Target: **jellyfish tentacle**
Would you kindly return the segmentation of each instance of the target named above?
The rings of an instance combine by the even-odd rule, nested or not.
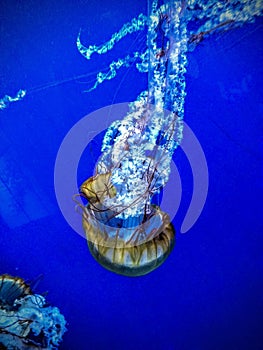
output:
[[[8,107],[10,103],[22,100],[26,95],[27,91],[28,90],[20,89],[14,97],[7,95],[6,95],[1,99],[0,100],[0,110]]]
[[[123,27],[117,32],[113,34],[110,40],[103,44],[98,46],[94,45],[90,45],[89,47],[85,47],[81,42],[80,37],[81,31],[80,31],[76,41],[77,47],[79,51],[85,58],[89,60],[90,59],[92,54],[95,53],[102,54],[106,53],[113,48],[115,44],[127,35],[137,31],[143,30],[147,22],[147,17],[142,14],[138,14],[140,15],[136,18],[134,18],[129,22],[123,25]]]
[[[95,89],[102,83],[106,80],[110,80],[116,77],[117,73],[118,70],[123,67],[128,67],[137,59],[142,57],[140,53],[135,51],[132,55],[128,55],[123,58],[119,58],[117,61],[113,61],[109,66],[109,70],[104,73],[105,72],[101,72],[97,73],[97,75],[96,80],[94,84],[91,88],[84,90],[84,92],[90,92]]]
[[[79,51],[86,59],[90,59],[93,53],[104,54],[113,48],[115,44],[127,35],[144,29],[148,25],[147,40],[147,50],[140,54],[141,61],[136,64],[138,71],[151,73],[148,76],[148,82],[150,86],[159,81],[161,82],[163,77],[160,69],[160,79],[153,79],[154,67],[158,62],[154,61],[154,56],[159,62],[160,66],[163,67],[164,62],[167,62],[167,50],[171,51],[166,41],[165,36],[169,27],[173,22],[174,9],[180,7],[179,17],[181,22],[186,24],[199,22],[202,23],[198,29],[194,31],[190,30],[188,34],[188,44],[187,51],[193,51],[198,43],[199,43],[207,36],[223,31],[239,27],[246,23],[253,23],[256,17],[263,15],[263,5],[262,0],[244,0],[215,2],[214,0],[187,0],[189,1],[164,0],[161,6],[158,0],[148,0],[148,17],[142,14],[127,23],[105,43],[101,45],[91,45],[87,47],[83,45],[80,39],[81,33],[80,29],[76,41],[77,47]],[[27,94],[32,93],[46,89],[78,79],[78,76],[70,78],[53,82],[37,87],[29,89],[20,89],[15,97],[7,95],[0,99],[0,110],[7,108],[11,103],[22,100]],[[156,38],[161,38],[161,45],[158,47]],[[86,91],[91,91],[97,87],[100,83],[95,85]],[[154,98],[149,93],[149,101],[154,102]],[[80,77],[90,76],[90,73],[79,76]],[[122,66],[130,66],[123,63]],[[183,114],[183,110],[178,114]],[[114,78],[115,74],[111,76]]]

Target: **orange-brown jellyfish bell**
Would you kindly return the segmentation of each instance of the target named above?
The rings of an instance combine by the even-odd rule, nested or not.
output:
[[[170,254],[174,244],[174,230],[168,215],[160,210],[158,206],[151,205],[143,217],[132,216],[126,219],[122,219],[118,218],[118,207],[106,207],[103,203],[104,198],[108,196],[115,196],[116,190],[110,182],[110,174],[102,174],[91,178],[84,182],[81,187],[81,191],[89,201],[83,212],[83,226],[87,239],[89,248],[92,255],[101,265],[110,270],[119,274],[130,276],[138,276],[146,274],[152,271],[162,264]]]
[[[15,300],[28,295],[33,294],[30,287],[22,278],[18,277],[13,277],[7,274],[5,274],[0,276],[0,305],[8,305],[11,309],[13,305],[15,301]]]

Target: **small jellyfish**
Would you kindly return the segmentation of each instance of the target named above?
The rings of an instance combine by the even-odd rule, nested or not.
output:
[[[66,322],[64,317],[59,311],[58,307],[48,306],[44,296],[33,293],[31,287],[21,277],[13,277],[6,274],[0,276],[0,349],[58,349],[59,344],[62,340],[62,337],[66,330]]]

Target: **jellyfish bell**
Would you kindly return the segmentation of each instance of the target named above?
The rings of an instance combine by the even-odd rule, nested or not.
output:
[[[109,183],[110,176],[109,172],[108,174],[99,174],[86,180],[81,186],[81,193],[87,198],[90,203],[97,203],[101,201],[105,195],[109,195],[111,198],[116,195],[116,191],[112,184]]]
[[[13,277],[7,274],[5,274],[0,276],[0,306],[5,305],[9,308],[11,309],[13,307],[15,300],[32,294],[31,287],[27,284],[25,282],[22,278],[18,277]]]
[[[167,258],[171,252],[174,245],[174,230],[168,216],[160,211],[162,214],[163,221],[161,227],[150,226],[153,224],[150,219],[147,224],[152,228],[151,233],[162,230],[159,234],[139,245],[135,244],[133,246],[118,238],[117,243],[114,243],[114,239],[111,241],[104,237],[105,231],[98,231],[89,223],[88,225],[86,220],[83,220],[83,226],[87,236],[88,244],[92,256],[104,267],[111,271],[122,275],[131,276],[139,276],[147,274],[159,267]],[[148,234],[145,230],[142,234]]]
[[[131,276],[137,276],[144,275],[154,270],[164,262],[171,252],[173,248],[175,239],[175,232],[168,215],[160,210],[158,206],[151,205],[147,212],[143,217],[139,216],[130,216],[126,219],[122,219],[118,218],[119,213],[118,208],[108,208],[99,204],[100,200],[104,196],[98,197],[98,201],[89,203],[84,209],[82,223],[87,239],[89,249],[93,257],[104,267],[111,271],[122,275]],[[95,182],[101,182],[100,176],[87,180],[96,183],[92,184],[94,188],[102,188]]]

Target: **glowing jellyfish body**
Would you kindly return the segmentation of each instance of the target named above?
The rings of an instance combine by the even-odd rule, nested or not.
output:
[[[148,90],[140,94],[136,101],[130,104],[130,110],[123,120],[114,122],[109,128],[104,138],[101,158],[97,161],[95,176],[82,183],[81,192],[89,201],[83,212],[83,225],[91,252],[97,261],[110,270],[121,274],[133,276],[145,274],[156,268],[167,258],[174,244],[174,229],[167,214],[163,213],[160,208],[151,204],[152,197],[168,182],[171,159],[175,149],[182,140],[185,88],[184,74],[187,62],[186,51],[191,49],[207,35],[229,27],[234,27],[253,20],[256,15],[262,14],[262,6],[259,1],[239,1],[238,8],[229,2],[199,1],[164,1],[148,0],[148,18],[141,15],[126,24],[103,45],[85,47],[81,42],[79,33],[77,40],[77,46],[81,54],[88,59],[95,53],[102,54],[113,48],[116,43],[129,33],[141,30],[147,25],[147,50],[141,53],[136,52],[112,62],[107,73],[98,73],[96,83],[88,91],[93,90],[104,81],[114,78],[120,68],[136,61],[136,68],[141,72],[148,72]],[[197,34],[187,30],[188,23],[198,20],[202,23]]]

